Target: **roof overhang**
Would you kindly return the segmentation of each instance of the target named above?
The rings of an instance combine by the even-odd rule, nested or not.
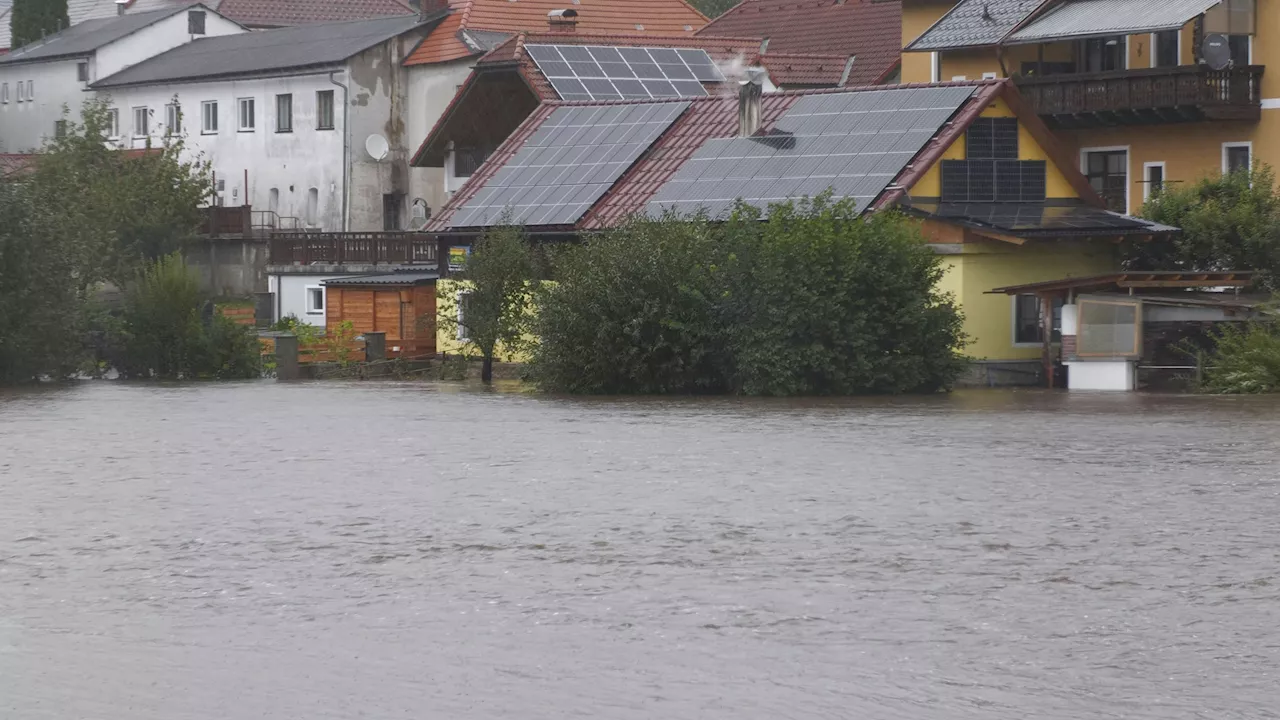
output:
[[[1047,294],[1094,291],[1110,289],[1187,289],[1211,287],[1246,287],[1252,284],[1254,273],[1249,271],[1195,272],[1166,271],[1134,271],[1084,277],[1070,278],[996,288],[988,291],[987,294]]]
[[[1222,0],[1164,0],[1158,3],[1147,0],[1069,0],[1038,17],[1011,33],[1001,45],[1022,45],[1156,32],[1178,29],[1217,4]]]

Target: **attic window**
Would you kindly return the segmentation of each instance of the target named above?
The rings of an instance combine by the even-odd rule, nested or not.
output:
[[[206,14],[204,11],[192,10],[188,12],[188,32],[192,35],[202,35],[206,34]]]

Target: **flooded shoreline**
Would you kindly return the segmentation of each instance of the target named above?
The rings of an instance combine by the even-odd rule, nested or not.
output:
[[[1242,718],[1271,718],[1280,657],[1280,537],[1280,405],[1267,398],[969,391],[943,396],[815,400],[564,398],[436,383],[247,383],[217,384],[88,383],[0,392],[0,707],[0,716],[22,718],[108,717],[175,720],[272,717],[617,718]]]

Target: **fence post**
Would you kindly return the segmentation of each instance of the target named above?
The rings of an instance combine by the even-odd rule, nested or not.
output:
[[[275,353],[277,369],[277,381],[284,381],[297,380],[300,376],[298,353],[298,340],[296,336],[287,334],[275,337]]]
[[[367,332],[363,333],[365,340],[365,358],[366,362],[372,362],[381,361],[386,359],[386,332]]]

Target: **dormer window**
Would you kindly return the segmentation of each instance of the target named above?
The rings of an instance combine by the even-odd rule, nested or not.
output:
[[[199,10],[190,10],[188,13],[188,32],[192,35],[206,35],[206,12]]]

